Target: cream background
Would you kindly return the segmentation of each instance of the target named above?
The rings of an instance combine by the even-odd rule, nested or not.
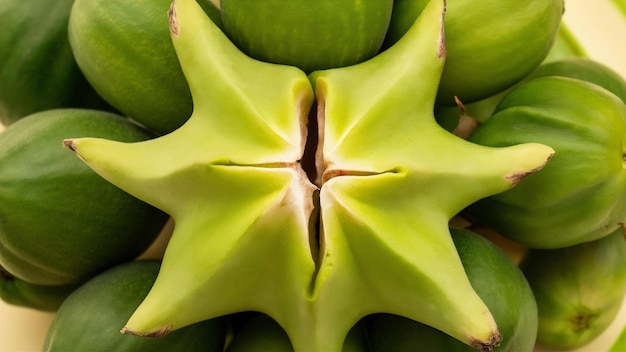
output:
[[[579,39],[592,58],[602,61],[626,77],[626,21],[618,15],[609,0],[566,0],[566,11],[564,19],[574,33]],[[0,302],[0,352],[33,352],[41,350],[46,331],[53,317],[53,314],[37,312],[33,310],[15,307]],[[626,304],[624,304],[618,317],[609,329],[595,341],[575,352],[602,352],[607,350],[626,323]],[[157,244],[148,255],[160,252],[160,248]],[[547,352],[550,350],[537,348],[536,352]]]

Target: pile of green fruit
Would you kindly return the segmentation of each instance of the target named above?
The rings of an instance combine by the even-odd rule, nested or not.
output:
[[[587,58],[562,22],[565,0],[289,0],[134,0],[49,0],[38,2],[4,0],[0,5],[0,47],[12,49],[0,51],[0,120],[7,128],[0,133],[0,296],[6,303],[57,313],[45,341],[44,351],[518,351],[532,351],[537,344],[564,349],[581,347],[595,338],[615,319],[626,293],[626,79],[602,64]],[[174,227],[161,259],[145,260],[140,257],[164,230],[169,219]],[[524,249],[517,258],[505,250],[502,240]]]

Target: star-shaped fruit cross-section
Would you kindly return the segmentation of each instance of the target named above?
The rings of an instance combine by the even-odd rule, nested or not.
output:
[[[254,61],[238,51],[201,10],[194,0],[175,0],[170,11],[172,39],[194,98],[194,111],[188,122],[172,133],[149,141],[129,144],[90,138],[69,139],[64,142],[100,175],[133,195],[169,213],[176,223],[154,286],[122,331],[147,336],[157,336],[199,321],[241,311],[258,311],[268,314],[285,329],[296,351],[339,351],[350,328],[363,317],[378,312],[398,314],[432,326],[476,348],[491,351],[501,338],[491,313],[469,284],[448,229],[448,221],[465,207],[479,199],[509,189],[526,176],[544,166],[554,150],[538,143],[502,148],[477,146],[453,135],[437,125],[432,112],[445,56],[443,24],[445,0],[432,0],[405,36],[389,49],[370,60],[357,65],[305,74],[296,68]],[[307,143],[307,116],[315,98],[317,102],[316,186],[310,182],[300,163]]]

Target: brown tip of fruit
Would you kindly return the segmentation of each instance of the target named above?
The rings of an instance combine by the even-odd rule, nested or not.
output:
[[[550,161],[554,154],[555,153],[551,153],[543,164],[533,169],[526,171],[520,172],[516,172],[506,176],[507,181],[513,186],[517,185],[520,182],[525,178],[530,175],[540,170]]]
[[[66,139],[64,140],[63,141],[63,145],[72,151],[76,153],[77,151],[75,146],[74,141],[73,139]]]
[[[499,332],[495,332],[488,341],[484,341],[473,339],[471,341],[471,346],[477,350],[483,352],[492,352],[498,347],[499,347],[502,340],[502,336]]]
[[[119,331],[123,334],[127,334],[141,337],[154,338],[160,337],[166,335],[172,330],[173,326],[171,324],[155,330],[154,330],[146,332],[142,332],[134,331],[125,326]]]
[[[76,154],[79,158],[85,162],[87,162],[87,160],[82,156],[78,150],[78,146],[76,144],[76,139],[64,139],[62,144]]]

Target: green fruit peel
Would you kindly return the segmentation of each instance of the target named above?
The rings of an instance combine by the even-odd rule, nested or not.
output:
[[[140,143],[125,143],[89,138],[70,139],[64,142],[100,175],[131,194],[169,213],[176,224],[154,287],[121,331],[146,336],[159,336],[192,323],[235,312],[255,310],[267,314],[285,330],[295,350],[341,351],[346,334],[362,317],[377,312],[395,313],[430,325],[480,350],[491,351],[501,339],[491,313],[470,285],[447,228],[449,219],[463,208],[479,199],[508,189],[546,164],[554,150],[536,143],[500,148],[491,148],[472,144],[448,133],[435,123],[433,108],[445,56],[443,29],[444,1],[432,1],[405,37],[384,53],[358,65],[306,74],[295,67],[258,62],[241,53],[200,9],[194,0],[175,0],[170,11],[172,39],[194,97],[194,112],[186,124],[168,135]],[[309,136],[306,119],[316,97],[317,103],[316,179],[312,182],[301,164]]]
[[[376,55],[380,50],[388,28],[394,0],[365,1],[361,0],[320,0],[316,1],[304,0],[220,0],[221,17],[225,33],[245,54],[262,61],[295,66],[308,73],[317,70],[353,65],[364,61]]]
[[[564,0],[530,0],[524,1],[504,0],[485,0],[481,1],[465,0],[449,1],[445,23],[446,40],[450,49],[439,85],[437,101],[438,105],[455,106],[455,96],[465,104],[480,101],[509,88],[534,70],[547,56],[557,37],[565,6]],[[406,31],[430,0],[395,0],[388,32],[383,47],[395,43]]]
[[[468,210],[474,217],[510,239],[532,248],[562,248],[601,238],[621,226],[626,220],[626,166],[625,162],[626,142],[626,105],[615,95],[595,84],[581,80],[564,77],[550,76],[534,78],[516,87],[499,104],[494,114],[471,135],[470,140],[481,145],[496,147],[532,142],[549,144],[557,153],[543,171],[530,177],[521,185],[511,190],[482,200],[472,205]]]
[[[537,302],[539,324],[537,342],[544,346],[560,349],[572,349],[581,348],[595,339],[615,320],[623,303],[626,292],[626,239],[624,235],[624,228],[620,227],[603,238],[569,247],[556,249],[534,249],[529,252],[520,265],[532,288]]]
[[[13,276],[30,284],[41,286],[54,286],[79,284],[112,265],[132,260],[145,251],[160,233],[168,218],[167,214],[135,198],[104,180],[63,148],[61,140],[73,136],[85,136],[105,138],[126,142],[150,140],[154,136],[122,116],[102,111],[83,109],[52,109],[29,115],[10,125],[0,135],[0,205],[0,265]]]

